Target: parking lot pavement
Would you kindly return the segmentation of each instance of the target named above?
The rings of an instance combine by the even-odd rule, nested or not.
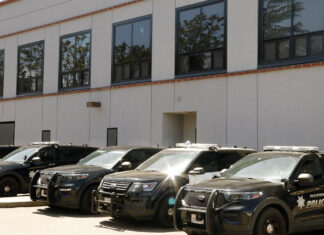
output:
[[[37,234],[48,235],[67,235],[65,234],[74,235],[92,234],[101,235],[123,235],[143,234],[158,235],[185,235],[185,233],[166,229],[161,229],[152,222],[139,222],[113,219],[103,215],[95,215],[95,216],[83,214],[80,211],[74,210],[54,209],[46,207],[28,207],[24,208],[0,208],[0,235],[33,235]],[[317,232],[312,232],[311,235],[323,235],[324,231],[319,231]],[[311,233],[306,233],[298,235],[308,235]]]

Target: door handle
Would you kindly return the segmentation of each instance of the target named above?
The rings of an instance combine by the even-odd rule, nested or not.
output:
[[[53,163],[49,164],[49,166],[56,166],[54,165],[56,164]]]

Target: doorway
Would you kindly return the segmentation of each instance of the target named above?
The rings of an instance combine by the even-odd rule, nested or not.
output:
[[[15,126],[15,122],[1,122],[0,125],[0,145],[14,145],[14,140]]]

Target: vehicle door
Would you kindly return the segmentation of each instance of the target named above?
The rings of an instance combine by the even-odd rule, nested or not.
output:
[[[202,152],[198,158],[192,163],[188,171],[189,175],[189,181],[190,183],[194,183],[199,182],[203,180],[212,179],[215,175],[219,174],[220,169],[218,160],[217,153],[213,151],[205,151],[207,152]],[[202,173],[194,174],[189,173],[190,172],[191,172],[198,168],[203,168],[203,172]]]
[[[30,177],[34,177],[33,176],[37,170],[45,169],[46,168],[53,167],[57,164],[55,164],[56,160],[56,153],[55,148],[51,146],[52,147],[47,147],[42,149],[31,157],[32,158],[28,161],[28,165],[29,175]]]
[[[130,162],[131,164],[131,169],[135,169],[137,167],[143,162],[147,159],[148,159],[148,155],[145,150],[137,149],[136,150],[132,150],[127,153],[124,157],[122,161],[125,162]]]
[[[323,158],[315,155],[305,157],[293,173],[292,181],[296,183],[294,183],[295,188],[290,192],[290,204],[292,211],[292,217],[296,226],[303,228],[310,226],[314,227],[317,223],[323,224],[324,214],[324,180],[322,159]],[[308,183],[304,183],[298,182],[298,175],[307,173],[313,176],[313,182]]]

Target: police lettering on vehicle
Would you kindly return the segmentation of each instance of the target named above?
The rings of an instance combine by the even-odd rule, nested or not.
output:
[[[298,206],[296,206],[300,209],[309,208],[317,208],[324,207],[324,199],[320,199],[310,200],[306,201],[303,196],[299,196],[297,202]],[[318,196],[314,195],[311,195],[310,198],[315,198]],[[320,194],[319,194],[317,195],[322,195]]]

